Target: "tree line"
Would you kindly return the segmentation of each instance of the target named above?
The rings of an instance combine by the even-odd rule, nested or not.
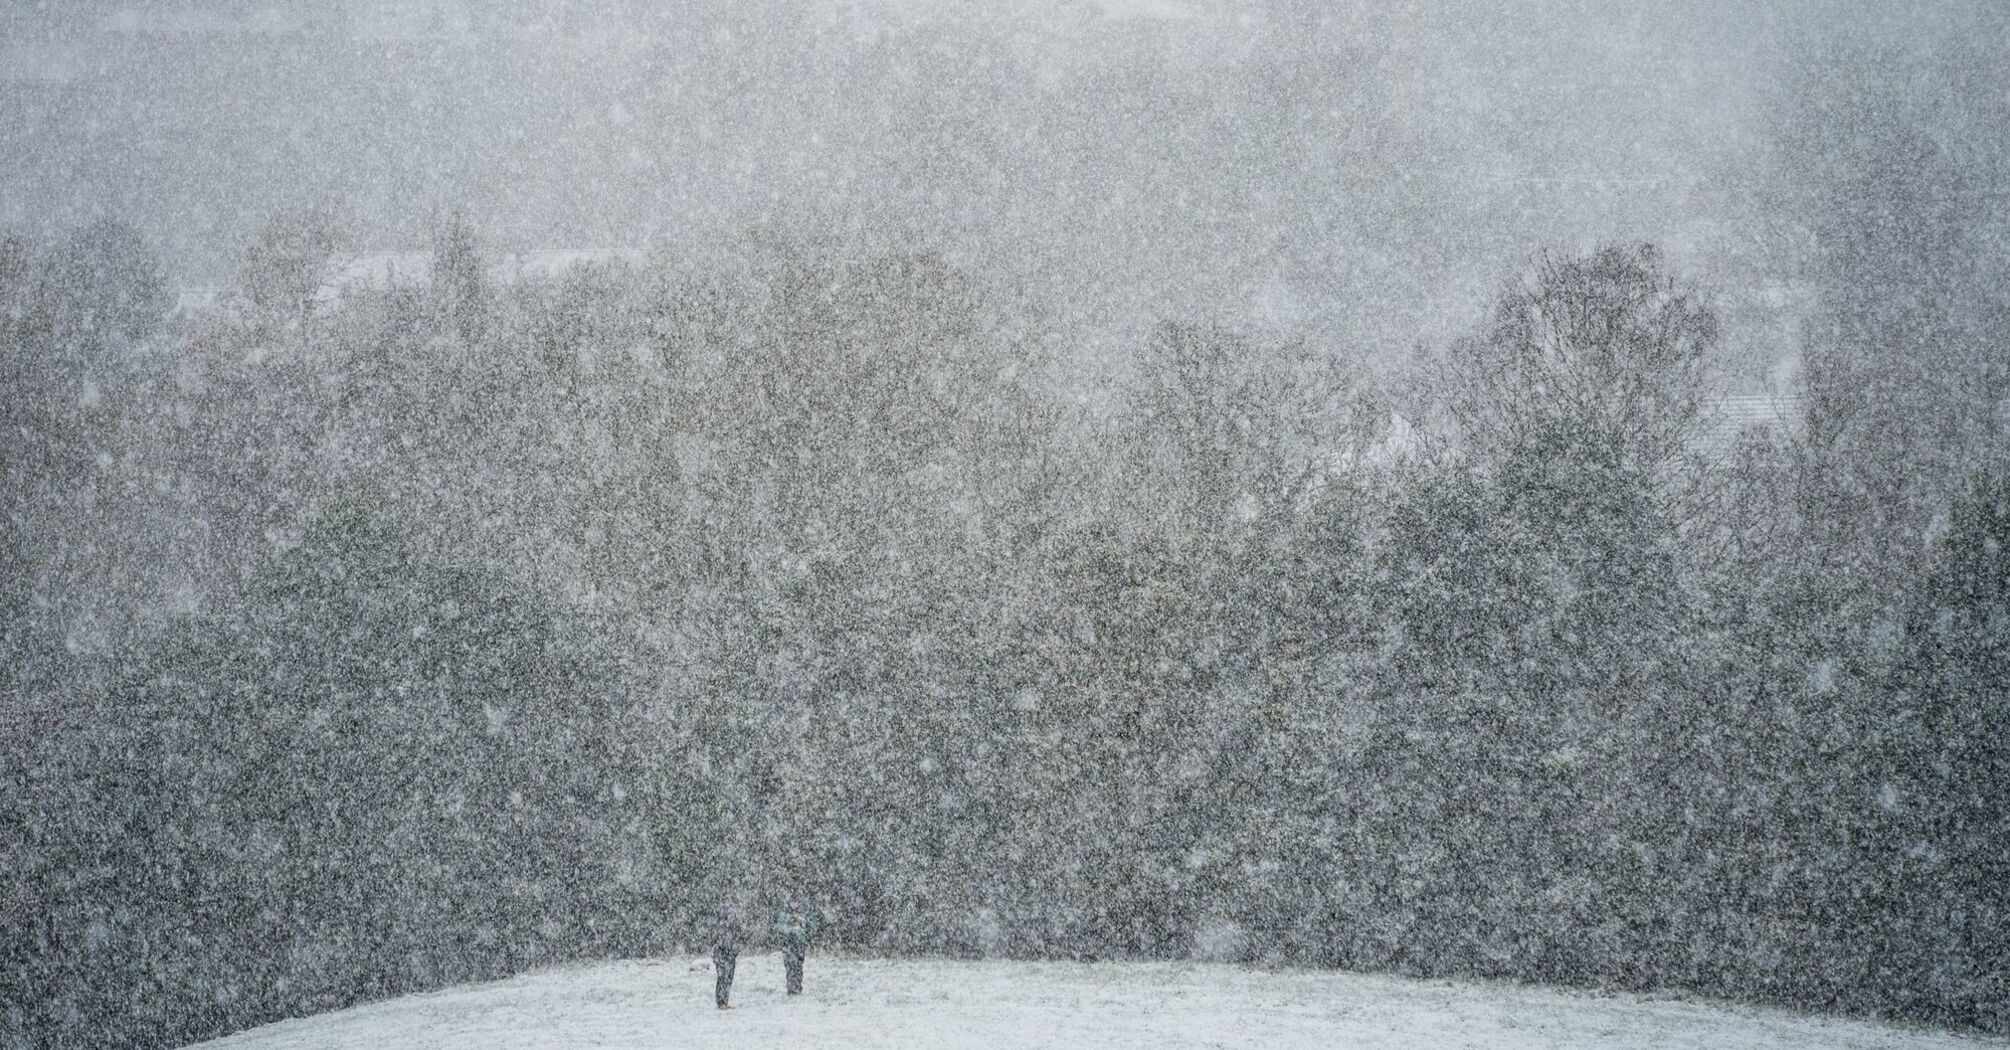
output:
[[[1891,292],[1911,277],[1837,267],[1792,427],[1727,439],[1711,416],[1716,314],[1642,245],[1544,257],[1505,284],[1487,321],[1390,383],[1328,350],[1209,325],[1162,323],[1125,352],[1117,383],[1084,384],[1079,336],[995,276],[917,250],[756,233],[710,257],[576,271],[551,285],[494,285],[465,223],[442,227],[429,285],[313,302],[315,264],[337,240],[309,214],[281,221],[248,257],[234,313],[163,323],[159,271],[131,232],[103,223],[53,246],[10,240],[0,255],[6,369],[7,703],[0,841],[10,875],[0,973],[11,1042],[175,1044],[301,1013],[568,960],[692,948],[715,895],[735,885],[801,892],[828,907],[833,939],[854,951],[1048,958],[1203,958],[1702,993],[2003,1031],[2010,900],[2010,498],[1993,343],[1933,347],[1960,384],[1914,370],[1915,340],[1973,331],[1972,302]],[[1859,264],[1887,268],[1893,247],[1871,241]]]

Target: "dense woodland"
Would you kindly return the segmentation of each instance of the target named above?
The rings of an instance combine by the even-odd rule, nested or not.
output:
[[[1074,331],[1000,270],[951,263],[943,250],[763,226],[713,252],[512,285],[489,280],[479,230],[448,216],[434,239],[430,284],[325,296],[320,274],[344,231],[312,210],[280,216],[249,246],[225,310],[170,320],[162,265],[130,227],[99,221],[58,240],[0,243],[0,508],[0,784],[0,1044],[170,1046],[270,1020],[572,959],[696,950],[719,894],[802,891],[828,910],[830,945],[844,951],[1089,959],[1190,958],[1657,989],[2010,1032],[2010,360],[2001,253],[1964,234],[1989,200],[1950,192],[1962,156],[1869,109],[1849,122],[1847,160],[1814,132],[1793,146],[1824,164],[1817,287],[1789,426],[1729,434],[1715,415],[1720,314],[1649,246],[1536,254],[1466,339],[1424,350],[1393,380],[1334,346],[1171,318],[1091,374]]]

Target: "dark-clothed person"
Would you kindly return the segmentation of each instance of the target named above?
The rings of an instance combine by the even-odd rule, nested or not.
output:
[[[730,1009],[730,993],[734,975],[738,951],[738,945],[719,944],[714,947],[712,957],[715,969],[715,1001],[719,1009]]]
[[[804,962],[812,939],[820,923],[821,915],[804,905],[800,898],[791,896],[777,914],[774,929],[783,952],[787,995],[798,995],[802,992]]]
[[[731,1008],[730,995],[739,951],[748,934],[746,918],[749,910],[737,901],[727,900],[720,903],[715,911],[712,935],[713,950],[712,957],[715,969],[715,999],[717,1007],[722,1010]]]

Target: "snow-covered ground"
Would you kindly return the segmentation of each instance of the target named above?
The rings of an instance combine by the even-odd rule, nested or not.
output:
[[[1455,1048],[1692,1047],[1704,1050],[1755,1048],[2003,1047],[2003,1042],[1778,1011],[1668,998],[1572,993],[1495,984],[1432,982],[1325,972],[1271,972],[1224,965],[896,961],[811,957],[805,996],[792,1000],[782,995],[780,956],[742,956],[733,1012],[712,1007],[710,964],[692,957],[568,967],[283,1022],[201,1045],[215,1050],[601,1048],[982,1048],[1246,1047],[1253,1048]]]

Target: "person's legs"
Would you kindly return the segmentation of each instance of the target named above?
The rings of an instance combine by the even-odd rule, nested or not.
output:
[[[804,961],[804,949],[790,945],[784,951],[786,989],[788,994],[793,995],[800,994],[802,990]]]
[[[715,1004],[722,1009],[730,1008],[729,1002],[737,956],[737,947],[718,946],[714,948],[713,959],[715,967]]]

